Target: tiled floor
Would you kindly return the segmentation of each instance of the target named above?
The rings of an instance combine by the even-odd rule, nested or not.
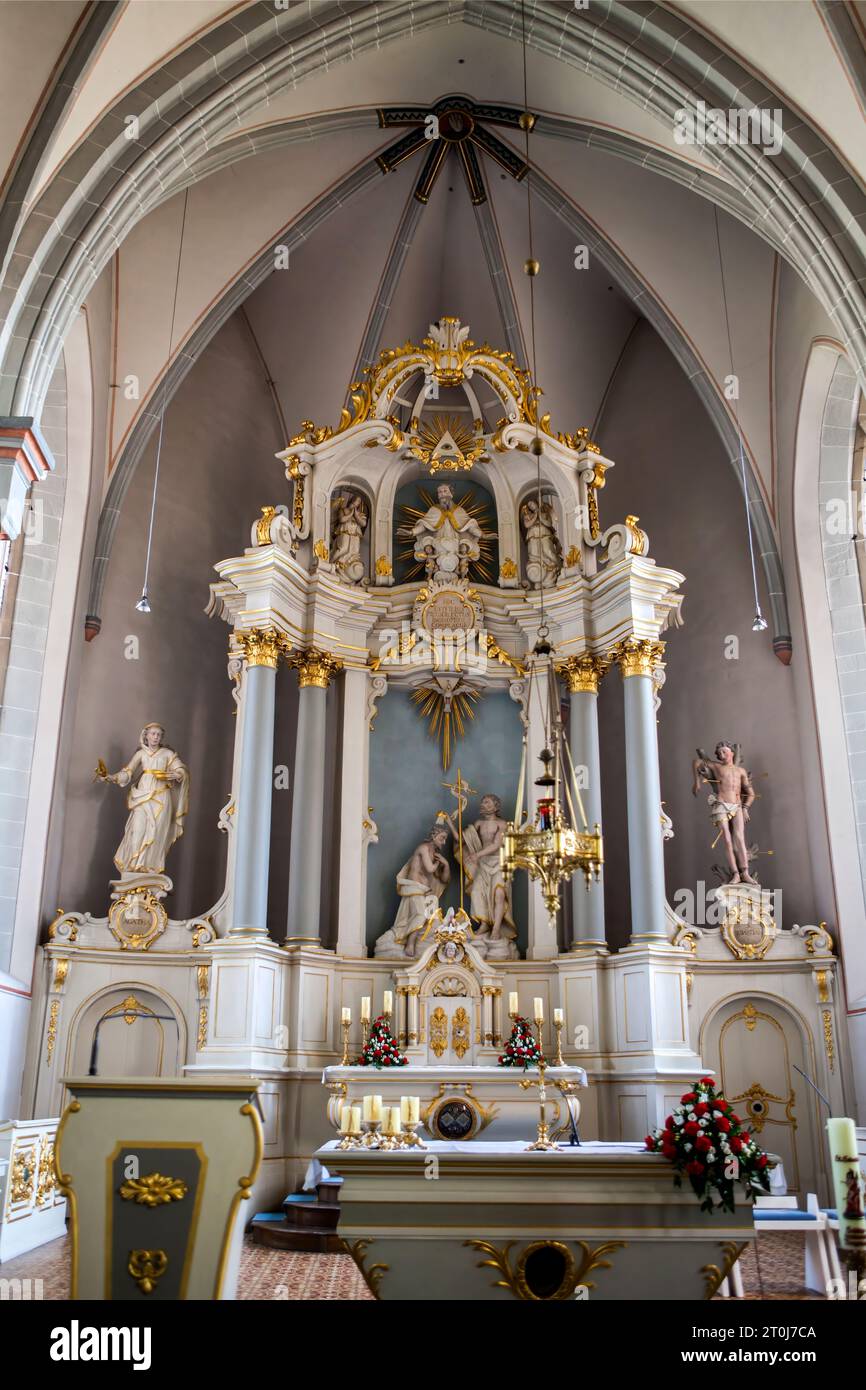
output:
[[[243,1300],[275,1301],[318,1300],[372,1300],[372,1296],[349,1255],[287,1253],[258,1246],[247,1236],[242,1256],[238,1297]],[[822,1296],[808,1292],[802,1287],[803,1245],[797,1233],[763,1235],[741,1257],[745,1297],[752,1299],[817,1299]],[[0,1265],[0,1277],[43,1280],[42,1298],[62,1300],[69,1296],[69,1243],[68,1236]]]

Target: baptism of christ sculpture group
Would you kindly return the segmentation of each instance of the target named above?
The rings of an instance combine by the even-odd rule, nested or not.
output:
[[[443,811],[423,842],[418,845],[397,875],[396,886],[400,903],[393,926],[378,938],[373,954],[384,959],[415,959],[423,950],[431,919],[451,878],[451,866],[445,854],[450,833],[455,843],[455,852],[464,887],[469,890],[469,909],[474,931],[472,943],[490,959],[515,960],[518,956],[516,941],[517,932],[512,913],[512,886],[505,883],[500,863],[500,849],[506,825],[500,814],[500,799],[490,793],[481,798],[476,820],[464,825],[462,815],[469,790],[459,777],[453,789],[458,799],[458,821]]]

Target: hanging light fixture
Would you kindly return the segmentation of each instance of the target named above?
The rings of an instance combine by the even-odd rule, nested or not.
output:
[[[159,474],[168,391],[168,370],[166,368],[160,417],[151,505],[147,539],[145,566],[142,593],[134,608],[138,612],[146,615],[152,612],[149,596],[148,588]],[[189,188],[186,189],[184,199],[173,302],[169,333],[167,363],[170,363],[175,323],[185,227],[189,194]]]
[[[533,692],[541,699],[535,676],[538,665],[547,665],[547,698],[542,709],[545,739],[539,758],[543,769],[533,784],[540,790],[531,816],[524,807],[528,739],[524,733],[521,765],[514,817],[506,826],[500,851],[500,862],[506,883],[511,881],[516,870],[521,869],[540,884],[552,927],[560,904],[560,887],[579,870],[584,874],[587,890],[603,866],[603,843],[599,824],[589,830],[568,744],[563,735],[559,691],[549,627],[545,615],[543,566],[540,581],[540,620],[532,656],[527,707],[531,708]],[[535,117],[528,109],[526,55],[525,0],[522,0],[524,109],[519,122],[525,136],[528,239],[528,255],[523,267],[529,281],[532,378],[537,383],[534,283],[542,267],[533,252],[529,135],[535,124]],[[542,505],[541,461],[543,450],[536,413],[535,435],[529,448],[536,461],[536,482],[539,511]],[[580,811],[580,824],[575,811],[575,802]],[[560,797],[564,788],[565,807]]]

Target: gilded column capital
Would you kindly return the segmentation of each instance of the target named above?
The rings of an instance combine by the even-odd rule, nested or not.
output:
[[[567,683],[570,693],[598,693],[599,683],[613,662],[613,655],[609,653],[598,655],[585,653],[570,657],[557,668]]]
[[[612,650],[612,655],[619,664],[623,678],[635,676],[653,676],[655,668],[663,657],[665,646],[663,642],[646,639],[627,638],[616,644]]]
[[[313,647],[287,655],[287,664],[298,671],[299,688],[314,687],[327,689],[333,676],[343,670],[343,662],[329,652]]]
[[[246,666],[261,666],[276,668],[281,654],[286,650],[286,638],[273,627],[253,628],[247,631],[233,633],[234,648],[230,648],[230,655],[241,654]]]

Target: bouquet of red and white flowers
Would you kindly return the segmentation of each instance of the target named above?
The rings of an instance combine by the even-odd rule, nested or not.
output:
[[[527,1019],[518,1015],[513,1018],[513,1027],[504,1052],[498,1059],[498,1065],[520,1067],[537,1066],[542,1055]]]
[[[682,1185],[682,1174],[687,1175],[694,1191],[701,1200],[701,1210],[714,1211],[713,1191],[719,1195],[719,1209],[735,1212],[734,1189],[738,1181],[742,1186],[747,1200],[753,1202],[756,1196],[769,1192],[768,1158],[744,1128],[740,1118],[721,1094],[717,1094],[713,1080],[707,1076],[694,1084],[693,1088],[682,1096],[681,1103],[667,1118],[663,1129],[657,1129],[645,1139],[647,1150],[660,1153],[671,1161],[677,1170],[673,1183],[678,1187]]]
[[[400,1052],[396,1041],[391,1032],[388,1019],[384,1014],[374,1020],[371,1026],[367,1045],[357,1060],[356,1065],[369,1065],[379,1068],[387,1066],[404,1066],[408,1064],[408,1058]]]

